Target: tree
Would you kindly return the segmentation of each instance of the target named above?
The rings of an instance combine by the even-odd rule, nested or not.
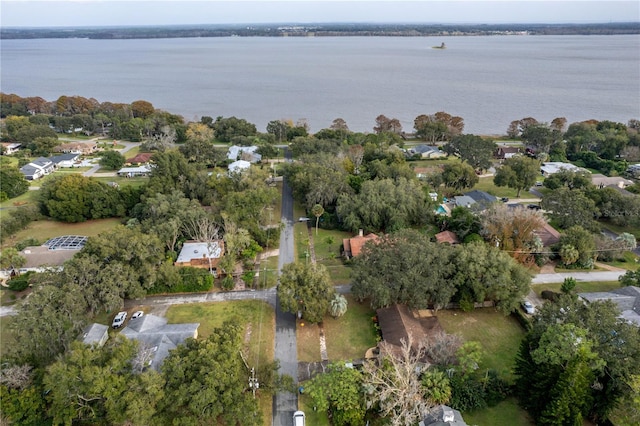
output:
[[[346,313],[348,304],[346,298],[342,295],[336,292],[331,300],[329,306],[329,312],[331,316],[335,318],[343,316]]]
[[[529,125],[522,131],[522,136],[523,142],[534,149],[536,153],[548,153],[554,141],[554,134],[550,127],[547,124],[538,123]]]
[[[491,161],[497,146],[492,140],[483,138],[472,134],[454,136],[450,142],[443,146],[445,153],[456,155],[469,164],[476,170],[487,170],[491,165]]]
[[[375,244],[369,243],[364,246],[361,255],[354,260],[352,293],[358,301],[369,300],[372,308],[386,307],[395,303],[406,304],[413,308],[423,309],[433,305],[437,309],[446,305],[456,292],[456,284],[449,279],[453,273],[453,266],[451,259],[454,255],[454,247],[441,245],[437,246],[429,241],[428,237],[412,230],[405,230],[392,234],[386,235],[377,240]]]
[[[115,170],[119,170],[124,165],[126,160],[120,152],[112,150],[108,150],[101,154],[100,165],[106,169]]]
[[[324,316],[328,311],[329,304],[335,292],[328,272],[323,265],[314,263],[290,263],[283,267],[279,285],[277,289],[278,297],[282,310],[286,312],[297,313],[304,319],[312,323],[321,322]]]
[[[368,407],[378,406],[381,415],[387,419],[392,426],[403,426],[417,423],[435,403],[426,397],[418,372],[422,365],[421,359],[423,355],[422,347],[414,348],[413,342],[402,339],[401,348],[397,351],[385,342],[380,344],[381,353],[379,362],[368,360],[363,365],[363,370],[365,389],[365,399]]]
[[[330,363],[327,368],[326,372],[317,375],[305,384],[305,392],[313,402],[314,408],[322,412],[328,412],[333,424],[337,426],[360,425],[364,423],[365,410],[363,384],[363,375],[359,370],[347,367],[342,363]]]
[[[43,213],[48,216],[64,222],[82,222],[89,219],[97,219],[118,216],[124,216],[125,212],[118,190],[107,184],[79,174],[70,174],[63,176],[57,176],[42,184],[39,196]]]
[[[288,130],[291,126],[287,123],[281,120],[273,120],[268,123],[266,129],[268,134],[273,134],[278,142],[278,143],[282,143],[283,140],[286,140]]]
[[[463,163],[454,163],[452,164],[445,164],[441,175],[440,176],[442,182],[446,187],[455,189],[457,191],[461,191],[465,189],[471,188],[476,185],[480,179],[471,165]]]
[[[249,373],[243,363],[241,356],[243,331],[237,324],[227,322],[221,327],[215,328],[207,338],[201,340],[189,339],[170,352],[169,356],[165,359],[161,368],[161,373],[166,382],[163,399],[160,404],[160,417],[164,420],[161,424],[213,424],[218,423],[230,425],[262,425],[261,415],[257,402],[249,391]]]
[[[586,268],[592,268],[597,255],[594,236],[590,232],[579,226],[573,226],[561,234],[558,246],[561,248],[560,253],[561,257],[565,256],[562,260],[571,260],[566,265],[574,264],[579,267]]]
[[[19,251],[12,247],[7,247],[0,252],[0,269],[17,271],[19,275],[20,268],[26,263],[26,259],[21,255],[20,255]]]
[[[561,286],[561,290],[563,294],[568,294],[572,293],[575,288],[577,284],[576,280],[572,277],[567,277],[569,278],[565,278]]]
[[[223,142],[232,142],[234,138],[245,137],[249,137],[257,135],[256,126],[248,121],[234,117],[222,118],[224,117],[217,117],[215,121],[212,125],[216,139]]]
[[[421,382],[427,399],[434,405],[447,405],[451,399],[452,393],[451,385],[447,376],[443,371],[433,369],[429,369],[422,375]]]
[[[546,177],[543,183],[545,187],[554,190],[562,187],[566,187],[571,190],[576,189],[586,190],[592,187],[590,172],[574,171],[561,169],[558,172]]]
[[[510,208],[502,204],[496,204],[484,212],[480,219],[482,226],[481,234],[490,242],[490,244],[508,252],[513,258],[524,264],[530,263],[533,259],[533,253],[537,246],[536,242],[539,238],[536,233],[539,230],[544,226],[546,222],[541,212],[536,210],[521,208]]]
[[[573,226],[580,226],[586,229],[595,230],[599,227],[594,218],[598,212],[594,201],[587,197],[583,191],[577,190],[571,190],[567,188],[559,188],[547,194],[542,200],[540,205],[562,229],[567,229]]]
[[[315,204],[312,208],[311,210],[312,214],[316,217],[316,236],[318,233],[318,224],[320,217],[324,214],[324,210],[323,206],[319,204]]]
[[[528,157],[519,156],[506,159],[500,168],[498,168],[494,177],[494,183],[498,186],[507,186],[518,191],[515,197],[519,198],[521,190],[529,188],[534,185],[540,173],[538,161]]]
[[[33,139],[30,143],[26,145],[26,148],[30,149],[33,155],[49,156],[55,147],[61,144],[61,141],[57,139],[57,137],[49,137],[37,137]]]
[[[126,422],[133,424],[150,424],[156,412],[156,406],[162,396],[163,379],[153,370],[135,374],[132,368],[132,361],[136,352],[137,342],[123,337],[108,340],[104,347],[100,348],[86,345],[80,342],[74,342],[70,351],[49,367],[44,378],[44,385],[47,390],[47,398],[50,404],[49,411],[55,424],[70,424],[74,422],[107,422],[111,424],[122,424]]]
[[[131,110],[133,117],[138,118],[146,118],[152,115],[155,111],[155,109],[151,103],[147,101],[142,100],[138,100],[131,103]]]
[[[431,210],[424,191],[418,180],[408,180],[402,177],[398,179],[388,179],[370,180],[363,183],[359,193],[354,195],[342,194],[338,199],[336,210],[337,214],[341,217],[345,228],[355,231],[359,229],[364,229],[373,231],[384,230],[388,232],[406,228],[410,226],[424,224]]]
[[[22,173],[15,167],[9,167],[3,164],[0,170],[0,194],[6,195],[6,198],[14,198],[25,193],[29,190],[29,184]]]

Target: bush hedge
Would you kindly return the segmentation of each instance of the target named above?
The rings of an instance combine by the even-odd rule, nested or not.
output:
[[[178,269],[178,279],[173,283],[164,283],[160,285],[157,285],[147,292],[151,294],[170,293],[181,293],[202,292],[211,290],[213,286],[213,275],[211,275],[207,269],[203,269],[190,267],[182,267]]]

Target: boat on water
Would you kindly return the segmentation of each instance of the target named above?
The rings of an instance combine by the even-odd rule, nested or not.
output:
[[[446,49],[446,46],[444,42],[439,46],[434,46],[431,48],[438,49]]]

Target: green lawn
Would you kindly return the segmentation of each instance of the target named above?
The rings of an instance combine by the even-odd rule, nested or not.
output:
[[[6,200],[0,203],[0,209],[7,209],[17,208],[24,205],[36,203],[39,192],[36,190],[28,190],[23,194],[17,197]],[[0,218],[2,214],[0,210]]]
[[[327,230],[319,228],[317,236],[313,227],[312,231],[315,253],[317,262],[326,266],[335,285],[349,284],[351,276],[351,268],[345,265],[342,260],[340,252],[340,248],[342,244],[342,239],[352,237],[353,233],[336,230]]]
[[[9,316],[0,317],[0,357],[6,354],[10,345],[14,344],[14,340],[13,335],[10,330],[10,325],[13,318]]]
[[[637,270],[640,265],[639,262],[640,258],[634,253],[630,251],[625,251],[621,257],[621,258],[611,262],[604,262],[607,264],[616,267],[624,269],[633,271]]]
[[[493,407],[489,407],[485,409],[472,412],[467,412],[463,413],[464,420],[468,425],[485,426],[532,426],[535,424],[526,411],[519,407],[515,399],[509,398]]]
[[[574,290],[575,293],[592,292],[605,292],[620,288],[620,284],[618,281],[604,282],[582,282],[578,281]],[[542,291],[549,290],[560,293],[561,283],[546,283],[544,284],[536,284],[532,285],[533,290],[539,295],[541,295]]]
[[[121,223],[121,219],[116,218],[94,220],[78,223],[67,223],[50,220],[40,220],[31,223],[27,229],[20,231],[15,235],[6,241],[7,244],[11,245],[26,239],[34,238],[43,243],[48,239],[58,236],[67,235],[72,235],[95,236],[101,233],[112,229]]]
[[[361,303],[356,302],[350,295],[346,295],[348,302],[347,312],[342,317],[335,319],[329,316],[323,322],[326,340],[327,350],[327,354],[330,360],[334,361],[341,360],[352,360],[364,358],[367,349],[376,346],[378,336],[371,317],[375,316],[375,311],[371,309],[367,302]]]
[[[304,411],[306,419],[306,424],[313,426],[331,426],[328,416],[326,412],[315,411],[313,408],[312,402],[310,397],[304,394],[299,395],[298,402],[298,410]],[[300,384],[304,387],[304,382]]]
[[[515,365],[515,359],[521,341],[526,333],[516,319],[511,316],[506,316],[492,308],[485,308],[466,313],[460,310],[440,310],[437,315],[440,324],[447,333],[458,334],[466,341],[477,341],[481,343],[484,353],[480,368],[485,369],[494,369],[503,377],[509,380],[513,379],[513,369]]]
[[[471,189],[475,190],[479,190],[487,192],[497,197],[501,197],[516,198],[517,190],[506,187],[500,187],[496,186],[493,182],[493,176],[488,177],[480,177],[478,183]],[[520,194],[521,198],[532,198],[533,196],[526,191],[528,190],[522,190]]]
[[[222,326],[225,321],[231,321],[242,326],[245,331],[245,342],[248,341],[249,353],[246,360],[251,364],[258,364],[272,361],[274,356],[275,320],[275,313],[273,309],[268,303],[254,300],[245,300],[241,301],[171,305],[166,314],[169,323],[182,323],[197,322],[201,324],[198,330],[199,338],[207,338],[215,328]]]

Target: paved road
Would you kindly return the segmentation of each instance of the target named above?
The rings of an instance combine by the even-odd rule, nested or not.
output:
[[[573,277],[577,281],[581,282],[590,281],[617,281],[620,276],[624,275],[627,271],[604,271],[582,272],[551,273],[549,274],[539,274],[535,276],[532,281],[532,285],[547,283],[562,283],[565,278]]]
[[[125,146],[121,150],[120,148],[119,152],[124,155],[124,154],[140,144],[137,143],[120,141],[117,143]],[[82,176],[94,176],[101,166],[99,164],[95,164],[90,170],[84,172]],[[111,172],[107,173],[102,173],[99,175],[108,176],[116,176],[116,172]]]
[[[276,304],[275,358],[280,361],[280,373],[289,375],[297,380],[298,368],[296,334],[296,320],[294,314],[282,312],[277,302]],[[284,265],[294,261],[293,205],[293,198],[292,189],[285,180],[283,184],[282,207],[282,221],[284,225],[281,232],[280,245],[280,252],[278,264],[279,272]],[[274,395],[273,404],[273,413],[272,426],[291,426],[293,414],[298,409],[297,393],[281,392]],[[291,155],[289,151],[285,149],[285,157],[290,161]]]

